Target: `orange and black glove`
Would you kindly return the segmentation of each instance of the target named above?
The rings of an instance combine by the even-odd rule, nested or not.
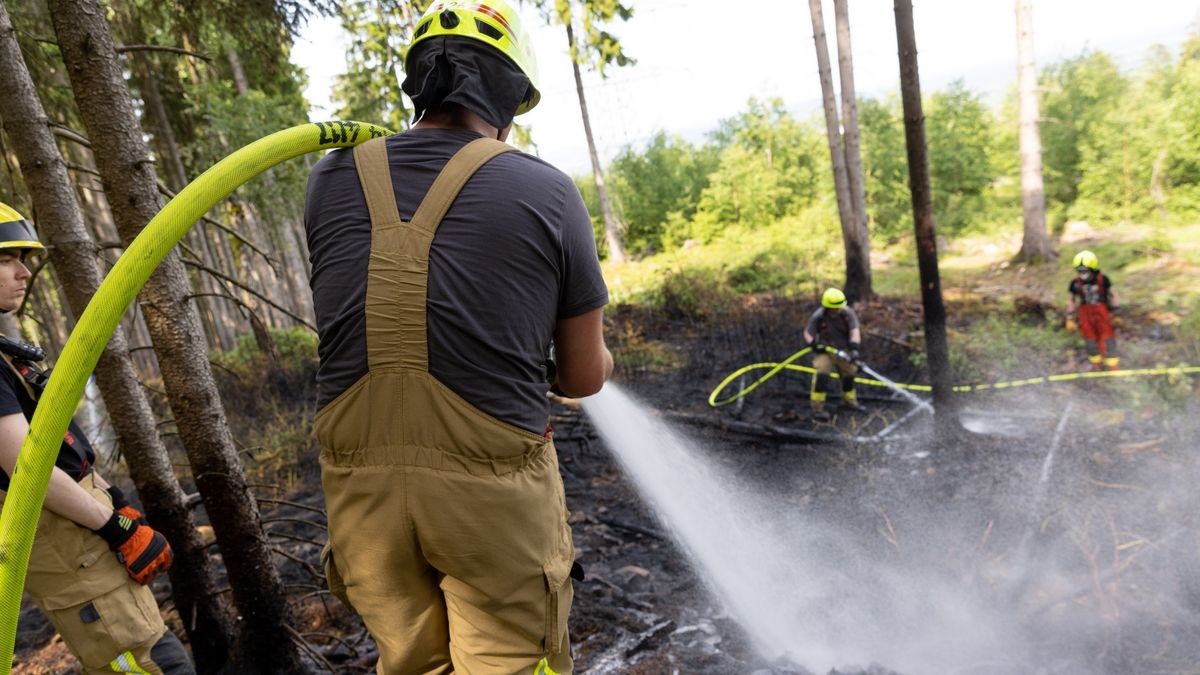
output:
[[[115,512],[128,518],[138,524],[143,525],[148,524],[142,512],[132,505],[119,487],[113,485],[106,488],[112,500],[112,506]]]
[[[173,558],[170,546],[165,537],[150,527],[115,511],[109,519],[101,528],[93,531],[104,539],[115,553],[132,578],[142,585],[148,585],[158,573],[165,572],[170,566]]]

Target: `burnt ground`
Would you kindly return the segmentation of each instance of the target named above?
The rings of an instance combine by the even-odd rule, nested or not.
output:
[[[1138,384],[1093,381],[966,398],[964,418],[975,431],[934,441],[923,414],[906,419],[883,440],[863,442],[901,419],[911,406],[880,390],[867,390],[868,413],[840,413],[828,424],[813,424],[806,415],[806,376],[782,374],[737,404],[714,411],[704,403],[724,375],[749,362],[782,360],[799,346],[796,332],[810,308],[803,302],[753,297],[740,307],[714,315],[615,309],[608,330],[619,364],[616,382],[643,402],[643,410],[687,433],[706,462],[777,507],[796,531],[749,554],[785,558],[777,596],[755,597],[762,609],[786,618],[793,591],[839,568],[856,584],[802,603],[795,639],[764,636],[718,592],[711,573],[684,553],[674,528],[656,515],[588,417],[562,408],[554,420],[575,543],[588,580],[577,584],[571,627],[578,673],[721,673],[853,673],[1200,673],[1200,546],[1194,446],[1197,407],[1194,384],[1185,380]],[[316,571],[318,544],[325,539],[315,451],[309,438],[301,452],[257,458],[266,521],[307,640],[328,671],[370,672],[375,657],[371,640],[354,617],[323,591]],[[878,370],[899,381],[918,381],[921,373],[909,359],[921,317],[916,307],[891,304],[866,307],[866,355]],[[22,614],[16,673],[75,672],[52,630],[32,610]],[[1078,355],[1068,353],[1036,367],[1068,371],[1077,367]],[[263,422],[248,400],[235,424]],[[844,535],[851,558],[821,550]],[[802,536],[811,523],[834,532],[819,541]],[[158,582],[165,613],[173,619],[165,583]],[[845,656],[809,657],[827,645]],[[650,436],[641,452],[657,453],[659,439]],[[828,623],[845,629],[836,635],[820,629]]]

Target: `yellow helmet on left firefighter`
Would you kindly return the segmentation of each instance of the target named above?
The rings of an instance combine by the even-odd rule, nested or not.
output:
[[[18,249],[28,253],[39,253],[44,251],[45,247],[41,244],[31,223],[12,207],[0,201],[0,249]]]

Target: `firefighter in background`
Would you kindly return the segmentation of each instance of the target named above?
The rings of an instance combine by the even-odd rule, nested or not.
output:
[[[1119,365],[1111,312],[1117,307],[1117,298],[1110,279],[1100,271],[1098,258],[1093,252],[1085,250],[1074,256],[1073,265],[1077,274],[1068,287],[1069,295],[1067,329],[1072,331],[1077,326],[1085,342],[1089,360],[1094,370],[1117,370]]]
[[[830,419],[830,414],[825,407],[831,372],[836,369],[840,377],[842,389],[842,407],[851,410],[861,410],[855,388],[855,382],[861,345],[861,331],[857,313],[848,305],[846,295],[839,289],[829,288],[823,294],[821,307],[812,314],[804,331],[805,342],[814,351],[813,366],[817,372],[813,376],[810,397],[814,420],[826,421]],[[838,353],[848,356],[849,360],[842,358]]]

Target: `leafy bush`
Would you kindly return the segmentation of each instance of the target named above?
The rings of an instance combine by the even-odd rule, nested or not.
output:
[[[722,275],[709,269],[698,268],[672,270],[667,273],[650,302],[669,318],[696,321],[703,321],[720,314],[728,309],[734,301],[734,296]]]
[[[935,219],[940,232],[959,233],[984,216],[989,207],[988,190],[996,177],[990,160],[994,143],[993,119],[980,94],[968,90],[958,81],[945,90],[932,93],[925,103],[928,152]],[[870,214],[876,232],[892,241],[912,229],[911,203],[904,129],[900,100],[895,95],[882,99],[864,99],[859,105],[864,174]]]
[[[717,166],[717,150],[711,146],[693,146],[679,137],[659,132],[649,142],[643,151],[639,152],[627,146],[613,161],[609,169],[609,183],[616,207],[624,225],[624,242],[630,254],[641,255],[663,250],[663,239],[672,218],[688,219],[694,214],[702,192],[709,182],[709,175]]]
[[[310,330],[302,327],[292,327],[284,329],[269,329],[268,334],[278,357],[278,367],[288,372],[299,373],[316,372],[318,336]],[[216,356],[215,360],[225,368],[241,376],[252,376],[260,373],[265,364],[270,361],[270,356],[262,351],[254,334],[248,333],[239,337],[233,348]]]
[[[677,371],[685,360],[668,344],[646,338],[641,328],[631,320],[623,320],[616,325],[605,328],[613,355],[615,365],[626,375],[635,374],[663,374]]]

